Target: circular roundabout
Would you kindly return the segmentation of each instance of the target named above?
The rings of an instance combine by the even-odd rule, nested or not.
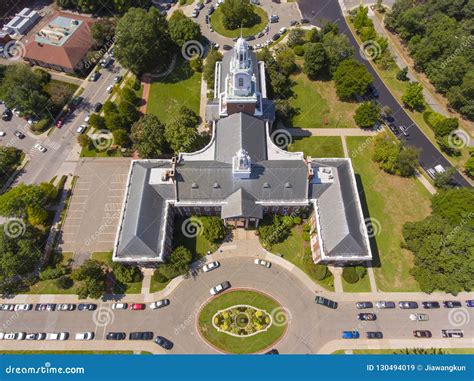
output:
[[[242,32],[242,37],[248,37],[253,36],[263,31],[268,23],[268,15],[264,9],[258,6],[251,5],[254,17],[247,25],[242,28],[238,27],[234,29],[229,29],[225,27],[224,22],[224,17],[221,6],[217,8],[210,18],[210,23],[215,32],[225,37],[232,38],[240,37]]]
[[[283,337],[286,332],[290,317],[286,309],[270,295],[255,290],[245,289],[238,289],[226,292],[207,301],[200,310],[198,317],[198,330],[202,338],[212,346],[222,352],[243,354],[260,352],[273,345]]]

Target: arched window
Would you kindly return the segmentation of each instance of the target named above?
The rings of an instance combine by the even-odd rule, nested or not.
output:
[[[238,85],[239,87],[243,87],[244,85],[244,80],[243,78],[239,78],[238,81]]]

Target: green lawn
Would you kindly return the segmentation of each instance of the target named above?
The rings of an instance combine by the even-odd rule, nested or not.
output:
[[[81,147],[80,157],[119,157],[120,155],[120,151],[118,150],[114,150],[113,149],[112,154],[107,153],[110,152],[106,150],[100,151],[96,151],[94,146],[91,150],[87,147]]]
[[[388,292],[405,291],[420,291],[419,285],[409,273],[413,260],[412,254],[408,251],[401,248],[402,238],[402,229],[404,222],[422,220],[430,213],[430,194],[418,180],[411,178],[404,178],[383,172],[372,159],[373,147],[371,138],[361,137],[347,137],[348,150],[351,156],[359,187],[359,191],[366,218],[370,217],[378,233],[375,238],[377,251],[373,249],[374,257],[380,257],[381,268],[375,268],[377,286],[380,290]]]
[[[79,285],[76,281],[71,288],[67,289],[61,289],[56,286],[56,279],[51,279],[49,280],[41,280],[31,286],[29,290],[26,294],[76,294],[79,287]],[[68,260],[73,257],[73,253],[69,252],[62,253],[57,253],[52,255],[61,255],[61,258],[59,264],[63,265],[67,264]]]
[[[370,282],[368,274],[367,274],[361,279],[359,279],[359,281],[353,284],[346,282],[341,276],[344,293],[345,292],[371,292]]]
[[[264,310],[270,314],[277,309],[282,308],[275,300],[258,292],[250,291],[230,291],[219,296],[211,300],[201,311],[199,317],[199,327],[201,333],[209,342],[227,352],[234,353],[254,353],[262,350],[268,347],[282,336],[286,329],[286,324],[274,324],[269,327],[267,331],[248,337],[235,337],[223,332],[217,331],[212,324],[212,316],[219,310],[225,309],[238,304],[246,304]],[[271,317],[275,318],[275,315]]]
[[[291,102],[293,107],[299,112],[291,121],[292,127],[308,129],[313,128],[357,128],[353,119],[354,113],[358,105],[357,103],[342,102],[337,97],[333,81],[310,81],[305,74],[300,73],[291,77],[295,84],[293,87],[294,97]]]
[[[182,228],[183,224],[186,219],[181,218],[177,218],[175,221],[174,235],[173,240],[173,247],[182,246],[187,248],[193,255],[195,259],[205,257],[208,251],[213,252],[218,249],[216,248],[219,246],[207,240],[202,233],[202,232],[195,237],[188,237],[182,234]]]
[[[75,92],[79,87],[78,85],[62,81],[60,80],[52,79],[44,86],[44,90],[52,97],[53,101],[56,97],[61,98],[65,96],[63,99],[70,98]]]
[[[241,29],[239,28],[232,30],[226,29],[223,24],[223,15],[222,10],[219,6],[211,16],[210,22],[215,32],[216,32],[223,36],[231,38],[240,37],[241,33]],[[260,20],[258,23],[250,27],[242,28],[242,33],[243,37],[247,37],[255,35],[262,31],[268,23],[269,19],[267,14],[263,8],[256,6],[251,6],[254,8],[254,12],[259,16]]]
[[[311,273],[307,272],[303,264],[303,261],[305,253],[305,248],[309,246],[309,242],[304,241],[302,235],[302,226],[293,226],[291,234],[287,239],[282,242],[272,246],[271,251],[276,254],[282,254],[284,259],[292,263],[306,273],[314,282],[331,291],[334,291],[334,280],[333,275],[329,272],[330,275],[321,281],[317,280]]]
[[[304,152],[305,157],[309,156],[323,158],[331,158],[344,157],[344,155],[341,137],[337,136],[312,136],[308,137],[293,137],[293,141],[288,148],[289,151],[296,152],[300,151]]]
[[[163,283],[156,281],[152,276],[150,287],[150,293],[154,293],[162,290],[168,285],[171,280],[167,280],[169,281]]]
[[[166,123],[176,116],[181,106],[185,106],[189,108],[199,115],[201,82],[201,74],[190,69],[189,65],[186,61],[178,63],[174,71],[169,75],[154,81],[151,85],[147,108],[147,112],[155,115],[159,118],[161,122]]]

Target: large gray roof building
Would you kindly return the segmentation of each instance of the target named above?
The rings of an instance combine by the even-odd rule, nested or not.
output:
[[[171,160],[136,160],[132,162],[113,255],[115,261],[156,264],[163,261],[172,248],[173,223],[175,216],[208,215],[218,215],[228,224],[247,227],[251,225],[257,226],[265,214],[276,213],[281,214],[304,213],[310,216],[311,229],[310,234],[314,262],[341,263],[367,261],[372,259],[368,237],[353,171],[350,159],[317,159],[305,158],[302,152],[287,152],[276,146],[270,137],[272,119],[266,119],[243,107],[230,112],[227,103],[227,116],[222,115],[213,122],[213,134],[210,143],[200,151],[181,154]],[[248,47],[240,40],[236,43],[237,51],[229,52],[234,59],[248,57],[242,54]],[[250,83],[251,90],[234,98],[253,96],[260,86]],[[227,76],[226,81],[231,84],[236,82]],[[227,65],[240,66],[231,60]],[[257,64],[254,58],[247,61]],[[231,98],[224,95],[226,102]]]

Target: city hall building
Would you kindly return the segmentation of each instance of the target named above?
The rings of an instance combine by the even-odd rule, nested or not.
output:
[[[207,215],[220,216],[227,225],[244,228],[257,227],[264,216],[270,214],[292,215],[307,215],[311,226],[310,241],[314,263],[346,264],[372,260],[367,231],[350,158],[318,159],[304,156],[302,152],[287,152],[275,145],[271,138],[271,131],[275,113],[273,104],[266,96],[264,62],[257,62],[255,53],[250,50],[245,40],[241,38],[216,66],[214,99],[207,105],[206,116],[213,126],[212,138],[209,144],[200,151],[180,154],[171,160],[134,160],[131,164],[113,255],[114,261],[152,266],[163,262],[172,249],[174,218],[179,217]]]

